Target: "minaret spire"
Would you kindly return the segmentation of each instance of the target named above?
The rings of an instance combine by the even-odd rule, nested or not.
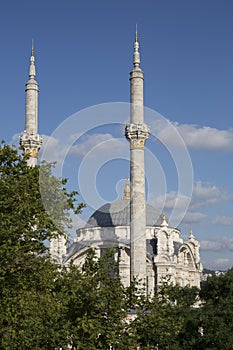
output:
[[[32,45],[31,52],[31,56],[34,56],[34,40],[32,38]]]
[[[134,46],[134,59],[133,61],[134,67],[139,67],[140,65],[140,59],[139,46],[138,33],[137,24],[136,26],[136,32]]]
[[[126,125],[125,132],[126,137],[130,143],[130,200],[130,277],[132,282],[136,277],[142,286],[144,286],[146,282],[146,276],[147,272],[146,263],[146,212],[145,189],[144,149],[145,142],[149,135],[149,128],[144,122],[143,89],[143,72],[140,67],[140,60],[138,34],[137,27],[136,30],[136,36],[134,44],[133,67],[132,71],[130,73],[130,124]]]
[[[26,100],[25,123],[25,128],[24,132],[20,137],[20,144],[25,154],[29,154],[30,156],[27,162],[29,166],[35,166],[37,163],[38,152],[41,146],[42,142],[42,137],[38,133],[38,97],[39,87],[37,81],[35,80],[36,72],[35,65],[34,44],[32,40],[32,46],[31,51],[29,71],[29,79],[26,85],[26,90],[25,88],[26,96]]]
[[[32,38],[32,43],[31,54],[30,61],[29,74],[29,78],[31,79],[35,79],[36,73],[35,64],[34,49],[34,42]]]

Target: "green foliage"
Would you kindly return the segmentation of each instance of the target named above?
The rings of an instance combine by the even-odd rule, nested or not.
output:
[[[180,349],[211,350],[219,350],[217,349],[230,350],[233,348],[233,275],[233,269],[230,269],[227,273],[222,275],[209,277],[207,281],[203,285],[199,295],[199,307],[187,309],[186,318],[181,332],[179,338]]]
[[[108,251],[101,259],[96,258],[94,251],[90,250],[83,267],[79,268],[73,264],[61,267],[50,260],[44,241],[63,233],[70,224],[70,210],[79,213],[83,205],[76,202],[77,192],[68,193],[65,187],[67,180],[60,180],[52,175],[52,165],[46,164],[32,168],[28,167],[25,159],[13,148],[3,144],[0,148],[0,350],[53,350],[57,349],[88,350],[102,349],[127,350],[141,349],[172,350],[232,350],[233,344],[233,268],[224,275],[210,277],[204,285],[200,293],[195,288],[172,286],[166,281],[161,285],[156,295],[148,299],[134,280],[129,288],[124,288],[117,273],[117,268],[114,257],[116,253],[115,249]],[[129,320],[130,314],[134,313],[134,320]]]
[[[56,281],[59,277],[59,270],[50,260],[47,255],[47,249],[45,242],[60,233],[64,234],[66,225],[70,223],[69,214],[69,209],[81,210],[82,205],[78,204],[75,208],[76,192],[68,193],[64,187],[65,181],[57,180],[51,173],[51,165],[45,164],[40,167],[28,167],[25,158],[19,154],[17,150],[3,143],[0,147],[0,269],[0,349],[53,349],[61,343],[62,327],[60,321],[62,320],[63,306],[61,302],[60,293],[56,292]],[[53,183],[53,188],[48,187],[47,196],[50,201],[50,205],[58,213],[56,223],[51,217],[44,206],[41,196],[39,179],[40,171],[44,174],[44,185]],[[60,202],[61,192],[63,200],[62,206]]]
[[[230,269],[227,273],[222,275],[209,277],[206,283],[204,284],[200,295],[203,301],[203,305],[201,311],[201,325],[203,332],[202,342],[207,350],[213,350],[221,349],[226,350],[231,350],[233,347],[233,269]]]
[[[12,286],[6,285],[1,290],[0,319],[0,348],[8,350],[25,349],[54,349],[63,342],[65,333],[63,329],[62,323],[64,307],[60,302],[60,295],[56,291],[54,281],[57,276],[57,269],[50,261],[44,258],[35,257],[30,260],[31,268],[27,267],[26,275],[22,274],[20,282],[16,275],[11,276]]]
[[[165,281],[160,287],[157,294],[156,293],[152,299],[141,299],[141,304],[137,310],[137,316],[132,324],[135,333],[138,339],[138,344],[141,349],[177,350],[181,349],[179,341],[182,330],[184,326],[187,315],[190,311],[190,306],[194,305],[197,295],[197,288],[182,288],[178,286],[173,286]]]
[[[62,289],[68,302],[67,307],[66,317],[69,324],[70,340],[74,349],[109,349],[111,345],[114,345],[114,349],[122,349],[123,344],[127,347],[130,341],[130,337],[127,337],[126,330],[125,319],[128,306],[128,295],[121,282],[119,276],[115,273],[116,265],[113,259],[114,254],[114,250],[110,250],[100,259],[95,258],[94,251],[90,250],[82,271],[78,270],[74,265],[69,266],[69,270],[64,273],[64,280],[62,284]]]

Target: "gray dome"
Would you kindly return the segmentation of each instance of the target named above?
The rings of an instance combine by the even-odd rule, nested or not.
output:
[[[86,227],[105,227],[126,226],[130,226],[130,199],[120,199],[111,203],[107,203],[94,212],[87,222]],[[149,227],[160,225],[162,221],[161,215],[150,205],[146,203],[146,226],[151,226]]]

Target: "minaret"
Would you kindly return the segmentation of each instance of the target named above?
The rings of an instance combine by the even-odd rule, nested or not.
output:
[[[65,236],[61,235],[57,236],[59,237],[53,238],[51,239],[49,249],[51,258],[57,262],[57,263],[62,264],[65,256],[66,254],[66,240]]]
[[[144,151],[145,142],[149,135],[149,128],[144,122],[143,89],[143,72],[140,67],[140,57],[139,50],[138,33],[136,28],[136,36],[134,46],[133,68],[130,74],[130,124],[126,125],[125,132],[126,137],[130,143],[130,200],[130,278],[132,282],[135,277],[139,281],[140,285],[146,284],[146,212],[145,189]]]
[[[29,154],[30,158],[27,160],[28,166],[33,166],[37,165],[38,152],[42,144],[42,137],[38,133],[38,95],[39,87],[37,82],[35,79],[36,74],[35,65],[34,50],[34,46],[32,42],[32,47],[30,60],[29,75],[29,79],[26,85],[26,90],[25,88],[26,96],[26,107],[25,120],[26,120],[24,133],[20,137],[20,144],[25,154]]]

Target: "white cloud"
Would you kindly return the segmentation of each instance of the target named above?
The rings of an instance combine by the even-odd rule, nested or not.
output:
[[[185,208],[190,199],[190,198],[184,195],[180,194],[179,195],[176,191],[173,191],[169,192],[165,195],[158,196],[158,197],[154,199],[154,200],[156,207],[161,207],[161,205],[164,205],[164,208],[167,209],[173,209],[175,205],[177,209],[181,209]],[[165,199],[165,204],[164,202]]]
[[[125,139],[121,138],[116,138],[114,137],[110,134],[92,134],[94,135],[89,135],[85,136],[84,140],[82,143],[72,146],[69,153],[78,157],[80,157],[85,156],[88,152],[92,151],[93,157],[100,156],[100,154],[106,154],[110,153],[111,155],[123,153],[128,150],[129,147]]]
[[[43,135],[43,142],[40,153],[40,157],[44,159],[49,162],[63,163],[67,155],[73,155],[77,157],[82,157],[89,153],[89,157],[96,158],[102,155],[106,156],[111,155],[112,157],[126,154],[126,152],[128,153],[129,148],[127,142],[122,138],[116,138],[109,134],[96,134],[83,136],[79,144],[72,145],[74,144],[72,143],[79,139],[80,134],[74,134],[69,137],[66,141],[65,139],[61,140],[57,139],[52,136]]]
[[[225,248],[231,251],[233,251],[233,238],[224,237],[223,240],[222,239]]]
[[[212,222],[213,224],[228,225],[233,225],[233,217],[221,216],[216,216],[215,219],[214,217]]]
[[[206,251],[219,251],[223,249],[223,245],[221,241],[207,240],[201,240],[200,243],[201,250]]]
[[[200,243],[201,253],[203,266],[215,270],[227,270],[233,266],[233,259],[232,255],[233,247],[230,248],[226,246],[228,242],[233,240],[225,237],[223,240],[218,239],[220,240],[200,241]]]
[[[215,186],[208,183],[207,184],[203,184],[201,181],[197,181],[194,186],[194,188],[193,192],[196,197],[207,198],[209,198],[215,196],[219,196],[220,194],[220,189]]]
[[[64,141],[61,145],[60,141],[52,136],[44,135],[42,135],[43,141],[41,149],[39,153],[40,160],[41,159],[45,160],[48,162],[55,162],[58,164],[63,162],[65,158],[67,149],[64,145]]]
[[[219,150],[233,150],[233,129],[225,130],[220,130],[215,128],[207,127],[209,126],[200,127],[196,125],[190,124],[184,124],[182,125],[176,124],[176,127],[183,138],[187,147],[214,151]]]
[[[232,259],[226,258],[219,258],[214,261],[214,263],[215,269],[220,270],[226,270],[231,266],[233,262]]]
[[[233,196],[233,194],[226,191],[225,189],[221,188],[209,183],[204,183],[200,181],[199,181],[194,184],[193,193],[190,206],[190,209],[196,209],[198,208],[211,206],[225,201],[232,200]]]
[[[202,213],[198,212],[187,212],[184,217],[182,221],[184,223],[195,223],[203,221],[206,217],[206,215]]]
[[[201,240],[200,242],[201,250],[208,251],[233,251],[233,238],[225,237],[221,238],[223,239],[213,240]]]
[[[197,125],[193,124],[180,124],[177,122],[171,122],[164,120],[157,120],[151,128],[152,133],[154,133],[159,140],[166,145],[175,146],[180,146],[181,144],[178,138],[173,136],[175,135],[174,128],[175,128],[182,138],[184,142],[188,148],[200,149],[209,151],[224,150],[233,150],[233,128],[222,130],[206,126],[201,127]]]
[[[226,201],[232,200],[233,194],[226,191],[226,190],[209,183],[204,183],[199,181],[194,184],[193,191],[191,199],[187,196],[179,193],[175,191],[171,191],[166,194],[161,195],[153,199],[152,205],[159,209],[170,211],[175,207],[179,214],[184,210],[186,210],[189,203],[190,202],[187,213],[186,213],[183,220],[184,223],[199,222],[205,219],[206,215],[202,213],[197,211],[197,209],[209,207]],[[225,224],[229,224],[229,225],[233,223],[233,217],[231,220],[223,217]],[[220,220],[217,217],[216,220]]]

